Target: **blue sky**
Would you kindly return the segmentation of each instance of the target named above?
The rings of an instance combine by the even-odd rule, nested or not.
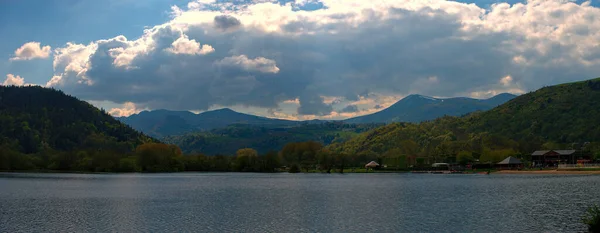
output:
[[[589,22],[578,24],[569,19],[571,12],[558,9],[569,5],[566,1],[550,0],[557,4],[537,4],[538,15],[546,14],[559,21],[548,23],[559,25],[563,19],[569,28],[558,29],[546,39],[536,36],[545,31],[532,22],[527,29],[516,24],[494,27],[490,19],[482,22],[487,33],[475,30],[480,25],[461,29],[460,24],[470,23],[466,5],[460,14],[450,13],[453,5],[439,6],[444,12],[427,13],[422,6],[393,6],[405,9],[402,18],[416,20],[418,28],[408,24],[399,26],[383,19],[374,19],[372,23],[365,21],[358,30],[335,22],[325,27],[316,20],[323,14],[308,14],[294,22],[277,25],[258,14],[264,8],[251,8],[252,18],[237,10],[220,10],[219,15],[230,16],[226,22],[241,26],[216,32],[202,23],[224,4],[205,4],[204,10],[187,8],[190,0],[110,0],[102,1],[80,0],[0,1],[0,33],[4,36],[0,48],[0,85],[8,74],[24,78],[26,83],[45,85],[54,75],[63,78],[54,86],[98,105],[119,112],[120,108],[153,109],[174,107],[178,110],[200,111],[221,107],[232,107],[238,110],[272,117],[295,118],[342,118],[374,111],[377,105],[387,106],[402,97],[414,93],[436,96],[469,96],[483,98],[501,92],[523,93],[550,84],[600,76],[592,65],[600,52],[582,48],[580,41],[589,41],[591,49],[596,38]],[[134,60],[123,55],[127,64],[139,63],[137,75],[153,75],[169,67],[179,67],[166,77],[190,75],[189,80],[183,78],[169,81],[175,85],[194,86],[201,89],[209,85],[208,94],[196,94],[191,90],[174,95],[165,94],[173,89],[145,86],[147,97],[127,91],[113,94],[115,84],[125,90],[140,86],[143,82],[134,78],[132,69],[99,69],[98,62],[86,61],[91,66],[77,77],[92,81],[85,87],[69,84],[66,72],[53,69],[54,51],[59,48],[67,48],[67,42],[84,46],[101,44],[100,40],[112,39],[120,35],[127,37],[127,43],[117,42],[135,56]],[[193,53],[171,50],[171,55],[148,53],[141,55],[133,50],[135,40],[144,38],[143,31],[165,23],[169,24],[186,19],[185,24],[194,25],[192,29],[171,27],[169,45],[181,38],[181,49],[205,45],[204,50]],[[45,58],[10,60],[15,55],[15,51],[28,42],[38,42],[43,46],[50,46],[52,52]],[[191,63],[209,70],[226,61],[242,64],[241,68],[225,72],[220,67],[218,76],[193,78],[204,72],[186,73],[178,69]],[[347,37],[358,36],[381,31],[378,36],[356,37],[355,41],[365,42],[363,49],[372,49],[366,54],[357,48],[339,47],[346,40],[328,33],[326,29],[345,28]],[[547,62],[572,60],[577,52],[582,59],[579,64],[563,64],[577,70],[562,70],[558,73],[544,68]],[[489,9],[492,4],[527,2],[512,0],[458,1],[477,4],[482,9]],[[576,1],[576,9],[588,15],[595,15],[600,3],[592,1],[590,6],[581,5],[584,1]],[[331,6],[330,19],[336,19],[342,12],[353,10],[328,0]],[[277,26],[291,37],[275,34],[267,28],[259,28],[255,22]],[[458,51],[463,51],[463,61],[452,65],[441,56],[456,55]],[[309,3],[293,10],[311,11],[319,8],[323,3]],[[386,54],[385,46],[399,53],[419,52],[417,57]],[[470,29],[469,44],[452,39]],[[181,98],[198,100],[191,104],[171,104]],[[317,30],[311,33],[291,36],[291,30]],[[306,52],[308,60],[295,56],[285,56],[299,51]],[[412,65],[404,67],[389,63],[391,58]],[[479,63],[483,59],[496,67],[492,70]],[[173,15],[172,5],[181,9],[182,15]],[[281,14],[294,14],[281,7],[274,7]],[[265,6],[258,3],[246,1],[238,5]],[[415,45],[395,47],[398,40]],[[471,84],[463,87],[457,85],[463,78]],[[356,113],[342,113],[341,109],[358,109]],[[536,77],[547,72],[554,75],[544,79]],[[358,56],[370,60],[348,59],[347,56]],[[326,66],[317,62],[317,58],[329,61]],[[362,83],[366,76],[377,81]],[[515,43],[511,49],[497,46]],[[161,29],[156,29],[153,35],[163,35]],[[483,80],[487,70],[490,74],[489,80]],[[515,62],[528,65],[514,68]],[[229,91],[239,92],[235,95],[222,94]],[[572,29],[575,36],[564,32]],[[432,43],[416,45],[424,42],[423,38]],[[65,52],[65,59],[74,54]],[[381,57],[390,59],[373,62]],[[382,47],[370,45],[378,42]],[[150,90],[157,94],[151,98]],[[119,83],[126,79],[130,83]],[[98,50],[91,53],[98,55]]]
[[[109,38],[119,35],[123,35],[129,38],[139,37],[146,26],[152,26],[169,20],[170,5],[184,5],[188,1],[176,0],[146,0],[142,1],[130,0],[104,0],[100,1],[86,0],[46,0],[42,1],[24,0],[17,1],[0,1],[0,35],[11,35],[5,37],[0,45],[0,58],[4,61],[0,69],[0,73],[17,73],[28,78],[33,83],[41,84],[47,81],[52,72],[52,60],[40,60],[24,62],[7,62],[17,48],[29,41],[39,41],[54,48],[61,46],[68,42],[87,43],[98,39]]]

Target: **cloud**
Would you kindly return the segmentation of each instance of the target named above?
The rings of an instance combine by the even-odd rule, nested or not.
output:
[[[5,81],[1,84],[5,86],[10,86],[12,85],[17,86],[21,86],[25,85],[25,83],[24,78],[21,77],[17,75],[16,76],[12,74],[7,74],[6,77]]]
[[[336,104],[340,104],[343,99],[343,97],[329,96],[321,96],[323,99],[323,103],[331,105]]]
[[[190,40],[184,35],[172,43],[172,47],[165,49],[167,51],[174,54],[200,55],[205,55],[213,52],[216,50],[211,46],[206,44],[202,45],[194,40]]]
[[[9,59],[9,60],[13,61],[22,60],[30,60],[40,58],[44,59],[49,57],[51,51],[51,47],[47,45],[42,47],[40,42],[27,42],[19,48],[15,50],[14,55],[15,56]]]
[[[358,112],[359,110],[357,106],[355,105],[349,105],[340,110],[340,112],[345,113],[351,113]]]
[[[333,107],[329,104],[325,104],[323,97],[318,96],[314,95],[306,95],[299,98],[300,105],[297,112],[302,115],[307,115],[324,116],[329,115],[333,111]]]
[[[506,93],[516,94],[517,95],[524,94],[525,92],[520,83],[515,82],[511,76],[507,74],[507,76],[500,78],[497,84],[486,90],[475,91],[468,94],[470,96],[474,98],[484,99],[485,98],[489,98],[499,94]]]
[[[6,77],[6,78],[0,85],[9,86],[38,86],[37,84],[27,83],[26,83],[24,78],[18,75],[11,74],[7,74]]]
[[[294,98],[296,99],[286,100],[285,100],[282,102],[288,104],[292,104],[299,105],[300,103],[300,102],[298,98]]]
[[[240,68],[245,71],[253,71],[265,73],[278,73],[280,69],[276,65],[276,61],[262,57],[258,57],[254,59],[250,59],[245,55],[235,56],[227,57],[214,63],[219,66],[224,66],[235,67]]]
[[[124,117],[139,113],[139,112],[143,111],[142,109],[138,109],[134,103],[130,102],[126,102],[119,108],[113,108],[108,111],[109,114],[116,117]]]
[[[298,7],[316,1],[299,1],[287,4],[268,1],[245,1],[241,3],[202,0],[190,2],[186,8],[173,7],[173,19],[145,30],[139,38],[128,39],[123,36],[97,40],[87,44],[69,43],[54,50],[54,74],[47,84],[87,100],[108,101],[121,104],[131,102],[139,108],[186,110],[205,110],[215,106],[247,106],[266,109],[277,109],[280,104],[298,103],[297,109],[282,114],[299,118],[314,117],[325,118],[346,116],[333,110],[349,105],[372,111],[376,105],[389,106],[401,96],[413,93],[435,96],[485,96],[500,92],[520,93],[544,86],[596,77],[600,70],[600,9],[589,5],[559,0],[532,0],[517,4],[498,3],[485,10],[474,4],[438,0],[422,1],[387,0],[320,0],[324,8],[317,10],[303,10]]]
[[[214,17],[214,24],[216,28],[223,30],[231,30],[236,29],[241,26],[241,22],[236,18],[232,16],[228,15],[220,15]]]
[[[505,86],[510,86],[512,84],[513,80],[511,76],[509,75],[507,76],[506,76],[500,79],[500,83],[504,84],[502,85]]]

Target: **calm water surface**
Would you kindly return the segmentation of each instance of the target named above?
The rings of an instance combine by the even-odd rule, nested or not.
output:
[[[115,232],[164,231],[175,232],[430,232],[582,232],[586,227],[579,221],[585,209],[593,203],[600,203],[600,177],[571,175],[444,175],[422,174],[349,174],[345,175],[307,174],[180,173],[174,174],[22,174],[0,173],[0,232]]]

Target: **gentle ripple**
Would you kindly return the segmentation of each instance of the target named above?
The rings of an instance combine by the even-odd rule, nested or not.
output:
[[[600,203],[600,180],[598,176],[561,175],[446,175],[418,174],[286,174],[196,173],[153,174],[48,174],[0,173],[0,232],[243,232],[580,232],[586,230],[580,219],[586,208],[594,203]]]

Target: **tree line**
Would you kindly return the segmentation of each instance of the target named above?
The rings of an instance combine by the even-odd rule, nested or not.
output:
[[[227,172],[276,172],[280,171],[299,172],[343,172],[348,169],[363,168],[366,163],[373,161],[386,166],[386,170],[406,170],[427,167],[431,164],[437,162],[457,163],[462,165],[478,163],[496,163],[509,156],[520,157],[525,163],[529,161],[528,154],[521,154],[518,150],[504,148],[497,143],[501,142],[484,138],[484,145],[471,144],[460,141],[443,142],[432,147],[422,147],[417,143],[411,140],[405,140],[398,142],[396,146],[378,153],[371,150],[357,153],[349,153],[338,149],[336,145],[326,146],[317,141],[295,142],[286,144],[281,151],[270,151],[260,154],[257,150],[250,148],[238,149],[234,155],[217,155],[209,156],[201,153],[183,154],[179,146],[150,142],[139,145],[132,151],[114,149],[86,149],[67,151],[60,151],[47,148],[31,154],[25,154],[7,147],[0,145],[0,171],[59,171],[82,172],[180,172],[184,171]],[[595,159],[600,159],[600,143],[590,143],[579,149],[595,155]],[[542,144],[542,149],[556,148],[560,146],[553,143]],[[473,151],[475,147],[480,148],[481,152]],[[486,144],[485,141],[496,142],[493,144]]]
[[[543,149],[577,149],[600,160],[600,123],[598,103],[600,96],[600,79],[582,82],[544,88],[535,92],[520,96],[505,104],[489,111],[470,114],[463,117],[444,117],[418,124],[408,123],[393,123],[380,127],[337,124],[325,124],[270,137],[260,143],[240,144],[217,144],[219,149],[228,147],[228,152],[221,155],[209,156],[202,154],[207,145],[215,145],[211,140],[225,136],[229,142],[239,141],[243,138],[251,139],[266,132],[275,133],[261,128],[230,127],[226,131],[215,131],[184,143],[195,149],[185,156],[177,146],[162,144],[115,120],[103,111],[59,91],[37,87],[0,87],[0,170],[49,170],[72,171],[115,172],[231,171],[268,172],[284,169],[292,171],[341,171],[350,167],[361,167],[373,160],[392,169],[400,170],[429,165],[436,162],[465,163],[496,163],[509,156],[520,158],[525,162],[530,161],[530,152]],[[281,139],[290,140],[286,134],[301,135],[308,129],[311,136],[286,141],[279,151],[264,151],[262,145],[274,145],[273,140]],[[305,139],[325,133],[330,136],[334,131],[336,136],[318,142]],[[323,142],[332,143],[324,147]]]
[[[257,150],[250,148],[238,149],[234,155],[220,155],[208,156],[200,153],[196,153],[184,155],[178,146],[152,142],[139,145],[131,152],[123,153],[123,151],[90,149],[83,150],[61,151],[47,149],[31,154],[26,154],[4,147],[0,147],[0,171],[54,171],[77,172],[170,172],[193,171],[220,172],[276,172],[280,171],[299,172],[317,171],[326,172],[341,172],[350,167],[359,167],[364,166],[364,161],[378,158],[355,158],[349,155],[332,153],[319,142],[312,141],[288,143],[281,151],[270,151],[259,155]]]

